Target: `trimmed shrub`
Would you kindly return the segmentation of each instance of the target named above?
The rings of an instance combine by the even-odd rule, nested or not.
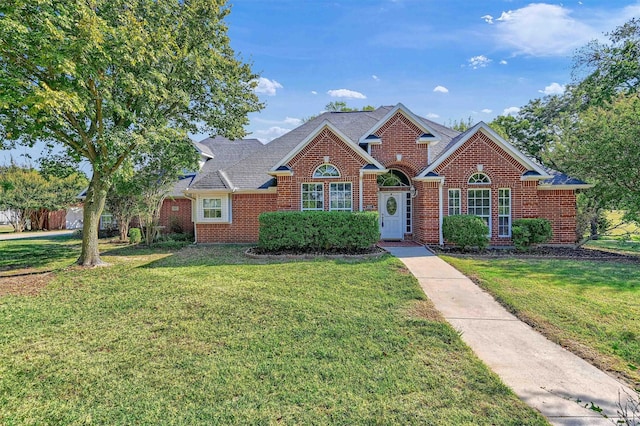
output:
[[[323,251],[357,251],[372,247],[380,238],[377,212],[345,212],[307,211],[305,212],[272,212],[264,213],[259,216],[259,248],[268,251],[276,251],[291,250],[308,252]]]
[[[552,237],[552,227],[550,221],[546,219],[536,218],[530,218],[528,219],[520,219],[514,220],[512,228],[512,240],[515,246],[519,250],[528,250],[531,246],[548,242]]]
[[[141,230],[138,228],[131,228],[129,231],[129,243],[132,244],[137,244],[141,242],[142,236]]]
[[[489,242],[489,228],[480,217],[472,215],[453,215],[443,217],[443,236],[449,242],[454,244],[464,250],[475,246],[479,249],[483,249],[487,247]]]

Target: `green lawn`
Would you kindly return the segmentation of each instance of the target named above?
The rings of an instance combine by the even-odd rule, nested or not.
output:
[[[457,333],[435,312],[415,281],[398,260],[391,257],[354,262],[330,260],[287,262],[251,260],[242,256],[243,246],[188,247],[176,252],[116,248],[102,257],[113,266],[83,270],[68,268],[54,273],[51,283],[37,296],[0,296],[0,424],[468,424],[505,425],[546,424],[545,420],[518,400],[462,343]],[[37,247],[61,242],[33,240],[32,249],[52,254],[35,265],[42,268],[71,264],[78,254],[72,239],[63,240],[59,251]],[[0,242],[0,254],[11,248],[15,242]],[[14,261],[19,268],[33,262]]]
[[[0,225],[0,233],[11,233],[14,231],[12,226],[10,225]]]
[[[625,241],[617,240],[602,239],[598,240],[593,240],[589,242],[584,246],[588,248],[593,248],[610,251],[620,252],[626,254],[636,255],[640,255],[640,241]]]
[[[603,262],[574,260],[507,259],[482,259],[442,257],[448,262],[480,284],[511,310],[547,335],[600,367],[620,374],[640,388],[640,263]]]

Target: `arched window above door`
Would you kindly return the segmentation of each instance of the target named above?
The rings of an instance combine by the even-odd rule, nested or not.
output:
[[[378,186],[383,187],[410,187],[410,182],[407,176],[402,172],[398,170],[392,169],[388,173],[378,176],[377,181]]]

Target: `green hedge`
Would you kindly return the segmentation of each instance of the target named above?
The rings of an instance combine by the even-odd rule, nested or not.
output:
[[[350,251],[366,249],[374,245],[380,238],[378,222],[378,214],[374,212],[337,212],[314,211],[310,212],[274,212],[264,213],[259,216],[259,248],[269,251],[294,250],[301,251],[328,251],[345,250]]]
[[[520,219],[514,220],[512,228],[512,240],[515,246],[519,250],[526,250],[533,245],[548,242],[552,237],[552,227],[550,221],[546,219],[532,218],[528,219]]]
[[[471,215],[453,215],[443,217],[443,236],[447,241],[456,245],[465,250],[472,247],[476,247],[479,249],[483,249],[487,247],[489,242],[489,228],[480,217]]]

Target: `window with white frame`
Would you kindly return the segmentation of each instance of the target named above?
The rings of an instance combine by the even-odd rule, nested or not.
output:
[[[477,216],[483,219],[491,231],[491,204],[490,189],[468,189],[468,214]]]
[[[352,211],[352,184],[349,182],[342,183],[330,183],[330,210]]]
[[[461,204],[460,189],[448,189],[448,216],[455,215],[461,215]]]
[[[101,215],[100,220],[100,229],[105,230],[111,229],[115,229],[118,225],[117,222],[111,213],[107,212],[103,212]]]
[[[477,172],[470,176],[469,180],[468,181],[469,184],[487,184],[491,183],[489,178],[486,174],[479,172]]]
[[[198,216],[197,218],[199,222],[227,222],[230,220],[229,216],[229,199],[227,194],[216,196],[207,196],[199,198],[198,203]]]
[[[301,208],[303,211],[308,210],[324,210],[324,183],[303,183],[301,193]]]
[[[498,202],[498,235],[501,237],[511,237],[511,192],[509,188],[503,188],[499,189]]]
[[[222,219],[222,198],[204,198],[202,201],[202,217],[205,219]]]
[[[316,178],[339,177],[340,175],[338,169],[334,166],[330,164],[324,164],[320,166],[314,171],[313,177]]]

